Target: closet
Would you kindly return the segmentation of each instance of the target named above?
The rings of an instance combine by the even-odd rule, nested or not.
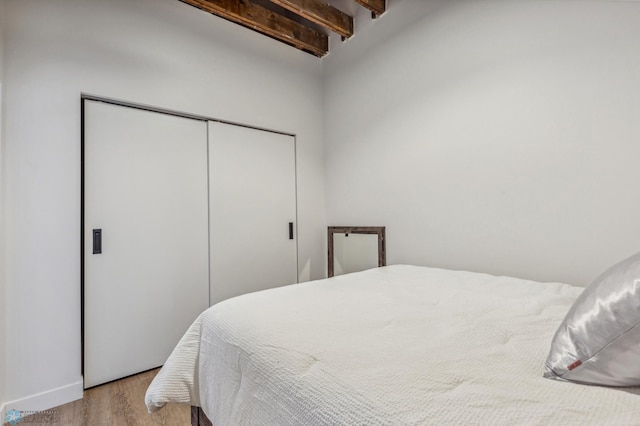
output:
[[[240,294],[297,282],[295,139],[289,135],[152,109],[131,106],[94,98],[84,98],[82,112],[82,216],[83,372],[85,389],[162,365],[175,345],[194,319],[210,305]]]

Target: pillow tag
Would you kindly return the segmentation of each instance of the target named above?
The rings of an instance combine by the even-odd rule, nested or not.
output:
[[[570,371],[574,369],[582,364],[581,360],[578,360],[567,366],[567,369]]]

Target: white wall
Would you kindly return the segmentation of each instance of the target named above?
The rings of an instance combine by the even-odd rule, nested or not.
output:
[[[640,250],[640,186],[640,2],[585,1],[432,1],[393,0],[386,15],[375,21],[358,16],[356,37],[339,46],[324,60],[327,224],[386,225],[388,264],[409,263],[463,269],[585,285],[606,266]]]
[[[4,80],[3,76],[4,64],[3,58],[4,36],[4,0],[0,0],[0,349],[0,419],[4,419],[5,383],[5,356],[7,347],[5,337],[5,314],[6,310],[5,289],[5,272],[6,270],[4,262],[5,257],[4,242],[3,236],[5,235],[4,224],[4,210],[5,206],[4,199],[4,154],[3,121],[4,112],[3,103],[3,86]]]
[[[322,121],[321,65],[319,59],[174,0],[7,0],[5,11],[5,128],[6,264],[7,378],[5,399],[9,408],[38,410],[49,408],[79,396],[81,388],[80,295],[80,93],[87,93],[295,133],[297,137],[299,255],[301,279],[319,278],[325,275]]]

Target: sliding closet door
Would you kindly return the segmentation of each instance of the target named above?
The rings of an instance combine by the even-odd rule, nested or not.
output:
[[[207,122],[94,101],[85,100],[84,112],[84,379],[86,388],[162,365],[179,339],[191,323],[208,305],[208,257]]]
[[[241,294],[297,282],[295,142],[291,136],[210,121],[209,126],[211,261],[211,304]]]

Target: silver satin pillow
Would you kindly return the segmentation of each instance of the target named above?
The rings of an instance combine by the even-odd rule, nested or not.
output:
[[[544,377],[581,383],[612,386],[640,386],[640,252],[607,270],[588,286],[571,307],[552,340],[551,349],[545,365]]]

